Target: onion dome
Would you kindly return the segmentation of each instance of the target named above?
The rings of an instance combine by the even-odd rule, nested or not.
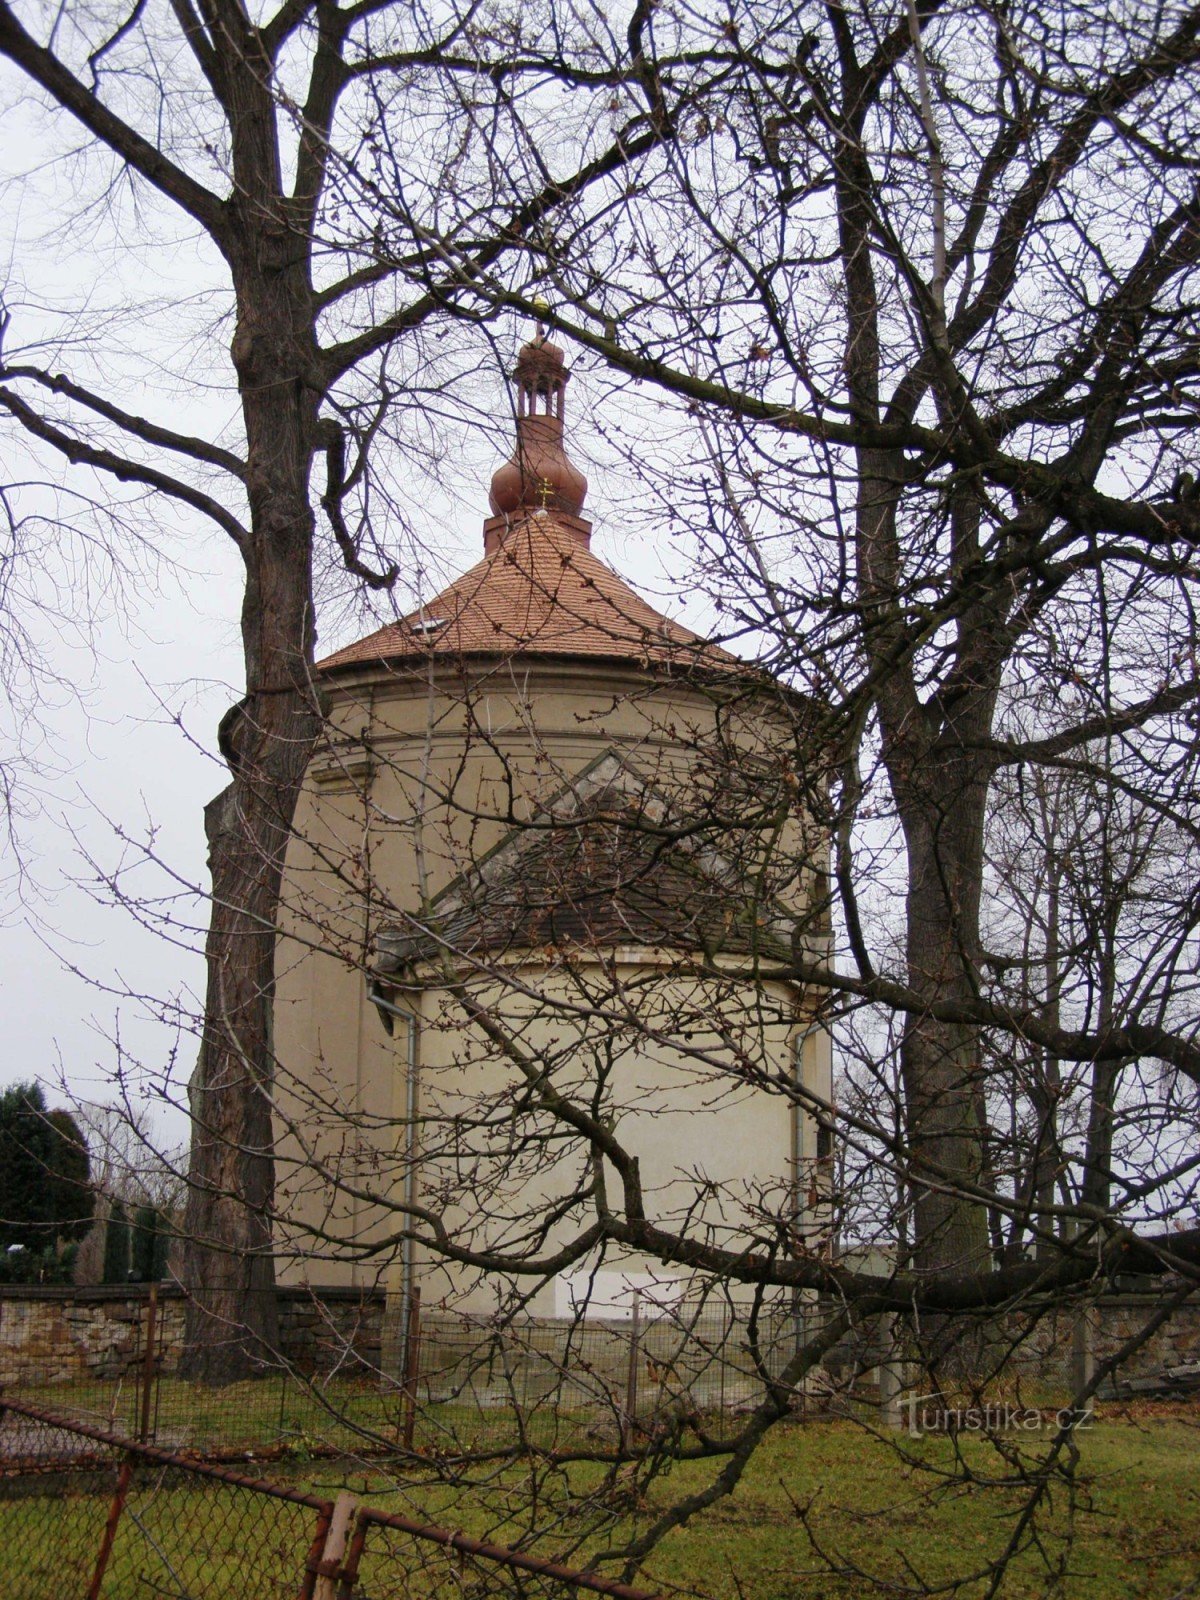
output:
[[[513,375],[516,391],[516,440],[513,455],[492,477],[489,501],[494,518],[511,518],[525,512],[554,511],[579,521],[587,490],[587,479],[570,461],[564,449],[565,390],[570,374],[560,348],[546,339],[540,328],[536,338],[521,349]],[[485,528],[485,548],[502,530]],[[579,542],[587,546],[590,533],[590,525],[579,530]]]
[[[564,391],[569,375],[561,350],[539,330],[534,340],[522,347],[514,371],[517,439],[511,459],[497,470],[491,482],[490,515],[484,522],[484,557],[477,565],[411,615],[390,624],[319,663],[323,673],[433,658],[511,657],[605,658],[646,668],[703,669],[720,673],[741,672],[745,666],[724,650],[656,611],[590,550],[591,523],[580,516],[587,490],[587,480],[569,460],[564,447]]]

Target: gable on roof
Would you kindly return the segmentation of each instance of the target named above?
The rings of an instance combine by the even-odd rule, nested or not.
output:
[[[487,856],[453,881],[433,902],[428,926],[388,927],[377,935],[376,977],[386,980],[407,968],[443,957],[493,961],[511,953],[550,950],[607,950],[624,945],[702,952],[707,958],[734,955],[785,961],[790,951],[786,919],[775,901],[755,897],[752,878],[723,856],[674,825],[666,799],[611,750],[595,760],[527,825],[512,830]]]

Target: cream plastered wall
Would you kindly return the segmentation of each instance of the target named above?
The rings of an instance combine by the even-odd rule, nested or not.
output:
[[[614,750],[658,790],[680,797],[707,794],[726,770],[787,748],[782,721],[769,703],[730,684],[698,686],[616,665],[520,660],[454,670],[363,673],[332,686],[329,736],[312,762],[289,855],[277,966],[276,1026],[279,1206],[295,1226],[280,1228],[280,1276],[283,1281],[364,1282],[379,1278],[396,1255],[395,1222],[371,1202],[402,1179],[402,1041],[386,1036],[364,980],[376,930],[419,908],[606,751]],[[784,1182],[795,1157],[793,1118],[781,1098],[759,1096],[759,1103],[695,1112],[724,1151],[743,1150],[744,1177],[769,1173]],[[802,865],[775,886],[785,900],[804,905],[822,864],[821,847],[800,815],[780,822],[776,859]],[[662,1117],[662,1137],[688,1120],[687,1111]],[[789,989],[790,1034],[795,1035],[802,1007]],[[642,1109],[648,1139],[657,1123],[655,1110]],[[806,1048],[821,1079],[819,1040]],[[804,942],[820,948],[819,929]]]
[[[804,1039],[800,1070],[807,1089],[829,1100],[829,1041],[808,1028],[800,997],[790,983],[748,982],[731,963],[726,982],[688,973],[688,955],[632,949],[617,951],[607,973],[570,961],[513,965],[505,980],[472,982],[469,994],[501,1032],[500,1040],[467,1020],[459,997],[437,986],[407,997],[418,1023],[416,1166],[418,1202],[435,1213],[454,1243],[476,1252],[549,1263],[598,1219],[592,1144],[555,1106],[545,1104],[530,1077],[546,1071],[556,1097],[607,1126],[636,1163],[647,1219],[668,1231],[738,1252],[773,1233],[777,1218],[795,1218],[805,1162],[815,1153],[815,1123],[784,1090],[795,1074],[797,1040]],[[425,1305],[488,1313],[518,1289],[533,1315],[554,1315],[555,1285],[528,1274],[505,1276],[419,1248],[414,1267]],[[562,1266],[687,1280],[688,1273],[617,1243]],[[604,1191],[613,1213],[623,1215],[622,1181],[614,1165],[604,1161]],[[397,1116],[408,1103],[406,1050],[399,1045],[393,1080]]]

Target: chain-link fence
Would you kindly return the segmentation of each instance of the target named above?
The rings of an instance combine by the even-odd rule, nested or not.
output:
[[[637,1449],[663,1429],[700,1414],[746,1409],[762,1395],[764,1374],[778,1372],[811,1326],[817,1310],[775,1311],[752,1321],[736,1308],[635,1306],[624,1319],[504,1319],[421,1308],[419,1293],[405,1303],[380,1295],[291,1297],[279,1350],[261,1352],[252,1378],[220,1386],[190,1382],[181,1372],[185,1302],[179,1293],[0,1301],[0,1384],[8,1395],[104,1431],[221,1461],[422,1453],[447,1456],[529,1448]]]
[[[634,1303],[623,1317],[531,1318],[470,1315],[375,1290],[281,1290],[278,1347],[255,1350],[251,1377],[220,1385],[188,1381],[181,1363],[187,1300],[180,1290],[0,1298],[0,1392],[92,1427],[219,1462],[423,1455],[444,1459],[527,1449],[635,1453],[702,1418],[733,1418],[755,1406],[801,1344],[818,1334],[829,1311],[811,1299],[765,1307],[755,1317],[739,1305]],[[1006,1392],[1062,1405],[1097,1360],[1139,1328],[1153,1308],[1131,1298],[1011,1320],[989,1339],[980,1373]],[[800,1418],[839,1400],[872,1403],[883,1363],[910,1360],[912,1351],[895,1356],[884,1320],[870,1319],[825,1353],[820,1369],[795,1390],[794,1405]],[[1161,1331],[1123,1382],[1165,1381],[1162,1374],[1195,1374],[1200,1322],[1180,1315]],[[230,1344],[245,1346],[245,1329],[230,1327]]]
[[[752,1323],[734,1311],[644,1311],[635,1306],[632,1316],[615,1323],[598,1320],[495,1320],[439,1313],[396,1319],[396,1343],[384,1342],[384,1367],[401,1375],[401,1405],[418,1447],[499,1440],[519,1426],[526,1441],[542,1449],[589,1441],[634,1447],[664,1428],[700,1415],[751,1408],[763,1396],[765,1376],[774,1376],[789,1359],[805,1330],[790,1313],[765,1314]]]
[[[271,1600],[432,1600],[443,1595],[529,1596],[557,1600],[581,1593],[605,1594],[615,1600],[649,1600],[643,1592],[602,1577],[360,1503],[347,1493],[333,1500],[116,1436],[15,1402],[0,1405],[0,1535],[4,1539],[6,1592],[31,1600],[140,1600],[166,1596],[194,1600],[226,1600],[235,1595]]]

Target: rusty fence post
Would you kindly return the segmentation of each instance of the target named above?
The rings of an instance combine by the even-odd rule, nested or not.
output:
[[[410,1294],[407,1308],[404,1353],[404,1367],[402,1397],[402,1444],[405,1452],[413,1452],[419,1374],[420,1346],[421,1329],[420,1324],[421,1287],[414,1287]]]
[[[318,1513],[314,1534],[305,1563],[303,1579],[298,1600],[313,1600],[320,1564],[329,1532],[333,1511],[333,1503],[329,1502]]]
[[[632,1433],[635,1426],[638,1397],[638,1373],[640,1357],[640,1294],[635,1290],[633,1300],[626,1385],[625,1408],[622,1447],[627,1448],[632,1442]]]
[[[335,1582],[342,1574],[349,1529],[357,1508],[355,1497],[347,1491],[342,1491],[336,1498],[325,1539],[323,1552],[317,1567],[316,1583],[313,1592],[314,1600],[335,1600]]]
[[[145,1443],[149,1441],[151,1408],[155,1371],[155,1342],[157,1322],[158,1284],[152,1282],[148,1296],[142,1374],[142,1388],[138,1442]]]
[[[87,1594],[87,1600],[98,1600],[114,1544],[120,1519],[124,1509],[132,1479],[135,1457],[129,1452],[123,1459],[119,1470],[116,1488],[109,1510],[91,1582]]]
[[[369,1521],[363,1511],[359,1511],[355,1523],[354,1531],[343,1561],[337,1593],[337,1600],[354,1600],[354,1595],[369,1528]]]

